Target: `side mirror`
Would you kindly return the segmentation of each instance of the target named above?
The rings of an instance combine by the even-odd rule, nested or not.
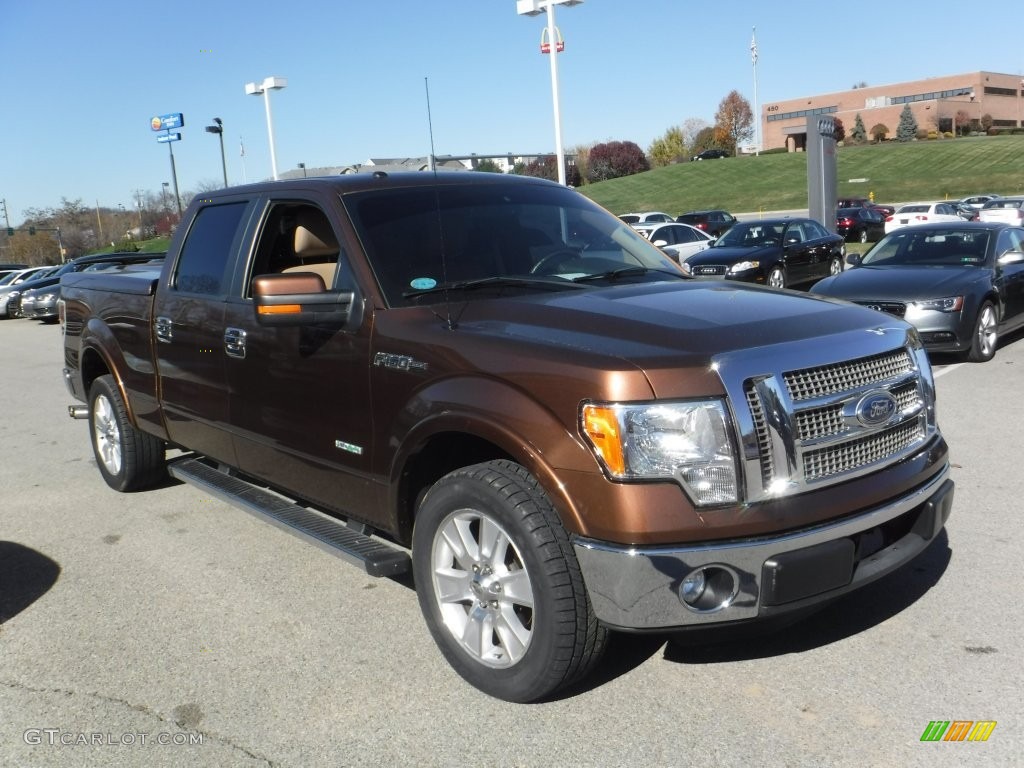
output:
[[[355,296],[353,291],[327,291],[322,278],[317,273],[300,273],[262,275],[253,279],[253,297],[257,321],[260,325],[272,327],[314,325],[344,326],[349,320],[352,314]]]
[[[859,266],[862,260],[862,255],[858,253],[852,253],[847,255],[846,259],[846,263],[852,267]]]
[[[660,248],[668,245],[668,241],[660,239],[659,240],[653,241],[653,245]]]
[[[1018,251],[1008,251],[1000,256],[997,261],[998,265],[1005,266],[1024,263],[1024,252]]]

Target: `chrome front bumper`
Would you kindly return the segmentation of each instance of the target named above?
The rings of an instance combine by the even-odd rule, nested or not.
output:
[[[770,617],[808,608],[857,588],[896,569],[919,555],[941,531],[951,511],[954,486],[947,466],[923,486],[890,503],[838,522],[773,537],[678,547],[624,547],[581,537],[574,538],[574,546],[596,615],[608,626],[626,629],[670,629]],[[679,596],[683,581],[693,570],[708,566],[720,574],[731,574],[735,583],[728,596],[711,610],[696,610],[687,606]]]

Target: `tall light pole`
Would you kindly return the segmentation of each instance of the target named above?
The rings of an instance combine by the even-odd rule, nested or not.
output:
[[[555,26],[554,5],[561,5],[571,6],[580,4],[584,0],[517,0],[517,14],[522,15],[535,16],[546,11],[547,17],[548,40],[550,47],[550,63],[554,112],[554,119],[558,180],[564,187],[566,183],[565,158],[562,140],[557,64],[557,31]]]
[[[245,84],[245,93],[251,95],[263,94],[264,98],[269,140],[273,179],[278,180],[278,176],[272,119],[269,95],[270,90],[284,89],[287,85],[287,79],[282,77],[266,77],[260,85],[254,82]]]
[[[220,142],[220,147],[224,185],[225,189],[228,185],[226,169],[226,163],[223,139],[223,129],[222,120],[218,117],[213,118],[214,125],[209,125],[205,127],[205,131],[219,136]]]

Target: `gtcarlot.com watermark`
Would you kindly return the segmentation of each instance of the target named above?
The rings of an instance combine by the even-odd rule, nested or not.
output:
[[[157,733],[135,732],[126,732],[118,734],[109,732],[77,732],[54,728],[30,728],[23,733],[24,743],[31,746],[106,746],[129,747],[158,745],[159,746],[195,746],[203,744],[204,734],[191,732],[161,732]]]

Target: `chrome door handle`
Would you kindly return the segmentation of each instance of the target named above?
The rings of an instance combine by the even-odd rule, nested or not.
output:
[[[239,328],[227,328],[224,333],[224,347],[227,355],[237,358],[245,358],[246,354],[246,331]]]

